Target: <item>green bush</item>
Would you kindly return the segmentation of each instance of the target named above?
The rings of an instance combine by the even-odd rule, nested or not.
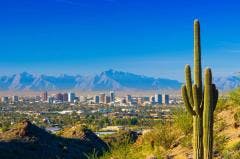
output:
[[[221,154],[222,154],[225,148],[226,144],[228,140],[226,136],[222,135],[214,134],[214,149]]]
[[[191,136],[190,134],[185,136],[181,139],[180,140],[180,144],[184,147],[188,148],[192,148],[192,134]]]
[[[192,124],[192,120],[193,120],[191,115],[181,107],[181,108],[176,109],[173,113],[174,123],[175,126],[179,129],[186,135],[191,134],[192,132],[193,127]]]
[[[239,99],[240,95],[240,87],[238,87],[238,88],[230,92],[229,97],[232,102],[238,106],[240,106],[240,97]]]
[[[169,123],[165,124],[160,124],[154,127],[154,129],[152,131],[145,135],[145,141],[151,142],[153,141],[155,146],[160,146],[166,149],[169,149],[170,147],[179,136],[173,126]]]
[[[226,149],[228,150],[225,150],[223,155],[224,159],[239,159],[240,157],[240,142],[237,142],[237,143],[232,146],[233,147]]]
[[[226,109],[229,105],[228,104],[228,99],[226,98],[221,97],[220,99],[219,97],[217,104],[215,113],[216,112],[217,113],[222,111]]]

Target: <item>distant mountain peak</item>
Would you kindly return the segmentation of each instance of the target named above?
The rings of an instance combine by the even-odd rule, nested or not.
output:
[[[23,72],[14,76],[0,77],[0,90],[30,90],[34,91],[49,90],[67,90],[71,89],[86,90],[126,90],[124,89],[132,90],[130,89],[139,90],[150,90],[158,88],[159,89],[179,89],[181,84],[180,82],[167,79],[156,78],[139,75],[127,72],[119,71],[112,69],[110,69],[93,76],[86,76],[76,75],[76,76],[64,74],[58,76],[42,75],[37,76],[26,72]]]
[[[89,76],[75,75],[62,74],[58,76],[53,76],[41,74],[42,75],[34,75],[28,72],[24,72],[10,76],[0,76],[0,90],[29,90],[33,91],[52,90],[68,90],[72,89],[83,90],[99,90],[97,91],[106,90],[145,90],[168,89],[173,89],[175,90],[180,88],[181,84],[180,81],[163,78],[157,78],[145,76],[127,72],[110,69],[100,73],[96,75]],[[218,88],[222,90],[229,90],[234,88],[240,86],[240,74],[239,72],[225,77],[218,77],[214,78],[215,83],[216,83]]]

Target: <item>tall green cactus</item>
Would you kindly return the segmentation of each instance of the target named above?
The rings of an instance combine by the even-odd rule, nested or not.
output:
[[[211,69],[209,68],[207,68],[205,72],[205,76],[204,85],[205,85],[204,90],[204,101],[203,120],[203,136],[204,154],[204,159],[212,159],[213,150],[213,125],[214,121],[213,117],[215,108],[216,108],[218,96],[218,90],[217,90],[215,85],[213,84],[212,83],[212,76]]]
[[[216,106],[218,96],[218,92],[214,84],[212,84],[212,77],[210,68],[206,69],[204,85],[204,93],[203,95],[202,82],[202,78],[201,57],[200,34],[200,25],[198,20],[195,20],[194,23],[194,82],[192,85],[191,72],[190,65],[186,65],[185,70],[185,74],[186,84],[182,88],[182,94],[185,105],[187,110],[193,117],[193,147],[194,151],[193,155],[194,159],[212,159],[212,145],[213,141],[212,137],[213,131],[213,113]]]

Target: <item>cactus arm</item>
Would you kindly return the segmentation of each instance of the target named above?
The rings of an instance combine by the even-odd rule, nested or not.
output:
[[[187,93],[190,105],[191,105],[192,108],[194,104],[193,100],[192,85],[191,70],[190,65],[186,65],[185,68],[185,75],[186,85]]]
[[[188,112],[192,115],[196,115],[196,114],[193,109],[191,105],[190,104],[187,93],[187,89],[185,85],[183,85],[182,88],[182,95],[185,106]]]
[[[213,111],[214,111],[217,105],[217,104],[219,93],[217,89],[215,84],[212,84],[213,94]]]
[[[200,112],[203,112],[204,106],[204,89],[203,87],[202,97],[200,105]]]

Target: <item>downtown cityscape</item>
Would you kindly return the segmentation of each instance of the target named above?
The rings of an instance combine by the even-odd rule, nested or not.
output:
[[[99,93],[99,95],[91,96],[75,96],[77,95],[73,92],[63,93],[50,94],[46,91],[40,94],[40,95],[33,97],[24,96],[20,96],[20,97],[15,95],[10,97],[9,96],[5,96],[1,97],[1,102],[7,104],[15,104],[23,102],[38,103],[40,102],[52,104],[60,104],[64,103],[75,104],[98,105],[103,104],[101,105],[122,106],[148,106],[152,105],[152,106],[156,105],[161,106],[159,105],[164,105],[166,106],[170,104],[172,105],[175,104],[179,104],[183,101],[180,101],[175,98],[170,98],[168,94],[156,94],[152,96],[147,96],[139,97],[133,96],[129,94],[124,97],[120,97],[116,96],[115,91],[110,91],[108,94],[104,93]]]

